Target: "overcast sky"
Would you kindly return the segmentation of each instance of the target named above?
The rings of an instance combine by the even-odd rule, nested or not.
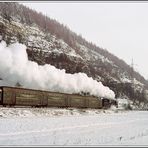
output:
[[[135,70],[142,74],[148,80],[148,2],[90,2],[74,2],[69,2],[23,2],[23,4],[45,14],[50,17],[55,19],[61,23],[67,25],[70,29],[78,34],[80,34],[86,39],[94,43],[98,46],[106,49],[110,52],[122,59],[128,64],[131,65],[132,59],[133,58]]]

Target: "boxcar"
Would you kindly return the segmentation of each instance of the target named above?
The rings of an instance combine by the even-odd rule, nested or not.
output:
[[[28,89],[22,88],[12,87],[2,86],[4,87],[0,87],[0,104],[4,106],[22,106],[41,107],[67,107],[86,108],[101,108],[104,106],[108,107],[109,105],[109,99],[106,99],[104,100],[100,98],[92,96],[84,96],[77,94],[70,94],[55,92],[45,91]]]

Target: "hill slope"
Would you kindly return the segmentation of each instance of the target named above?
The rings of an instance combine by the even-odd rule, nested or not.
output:
[[[125,97],[138,102],[139,103],[144,101],[146,104],[147,100],[147,96],[148,82],[140,74],[136,72],[128,65],[122,60],[110,53],[106,50],[99,47],[87,41],[82,37],[76,34],[70,30],[65,25],[59,23],[55,20],[47,17],[42,14],[37,12],[17,3],[1,2],[0,7],[0,32],[1,40],[5,40],[9,44],[17,41],[26,45],[27,47],[27,52],[30,60],[35,61],[40,65],[49,64],[53,65],[60,69],[65,69],[67,73],[71,73],[82,72],[86,73],[88,76],[100,81],[105,85],[110,87],[115,93],[117,97]]]

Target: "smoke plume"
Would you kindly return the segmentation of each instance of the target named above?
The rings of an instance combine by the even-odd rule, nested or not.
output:
[[[69,93],[69,94],[74,93],[88,92],[91,96],[92,95],[100,97],[114,98],[115,96],[114,92],[107,87],[105,86],[100,82],[98,82],[90,77],[89,77],[84,73],[67,74],[64,69],[62,70],[58,69],[53,66],[49,64],[46,64],[42,66],[37,64],[36,62],[30,61],[28,60],[28,56],[26,50],[26,46],[22,44],[16,43],[12,44],[8,46],[6,44],[3,40],[0,44],[0,78],[2,78],[2,80],[0,80],[0,85],[2,85],[15,86],[17,82],[18,83],[22,85],[23,87],[28,88],[45,90],[58,92]]]

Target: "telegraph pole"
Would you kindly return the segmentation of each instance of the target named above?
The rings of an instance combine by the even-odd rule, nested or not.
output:
[[[132,57],[131,70],[131,88],[133,85],[133,97],[132,95],[133,99],[133,103],[135,103],[135,90],[134,77],[134,64],[133,59]]]
[[[134,64],[133,59],[132,57],[131,70],[131,82],[133,85],[134,88]]]

